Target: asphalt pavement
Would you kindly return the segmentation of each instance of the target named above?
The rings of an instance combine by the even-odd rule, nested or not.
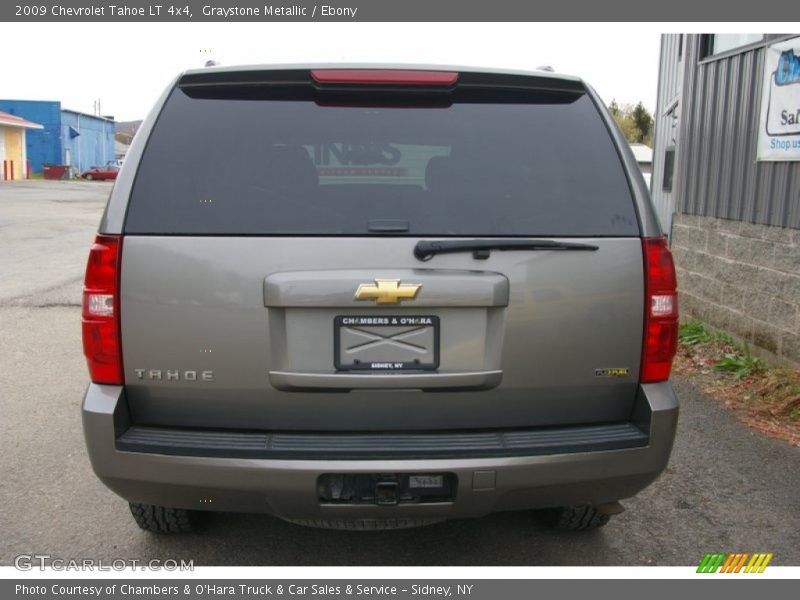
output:
[[[498,514],[481,519],[452,521],[417,529],[364,533],[309,529],[263,515],[209,514],[200,533],[177,536],[156,536],[137,529],[124,502],[95,479],[84,448],[80,416],[82,394],[88,380],[80,341],[80,292],[85,261],[110,188],[105,182],[0,182],[0,465],[0,564],[9,565],[20,554],[47,554],[59,559],[192,559],[195,565],[696,565],[707,551],[773,552],[773,565],[800,565],[800,449],[747,428],[728,410],[678,377],[673,381],[682,403],[676,444],[669,467],[655,483],[637,497],[622,502],[627,509],[602,530],[568,533],[549,530],[528,512]]]

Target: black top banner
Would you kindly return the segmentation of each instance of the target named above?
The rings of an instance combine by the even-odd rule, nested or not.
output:
[[[109,2],[105,0],[23,0],[0,4],[0,21],[21,22],[192,22],[300,22],[304,21],[325,22],[502,22],[506,21],[547,22],[741,22],[784,20],[798,14],[795,0],[675,0],[657,3],[638,0],[561,0],[557,2],[509,0],[333,0],[325,2],[301,0],[273,3],[268,0],[177,0],[173,3],[161,1],[121,0]]]

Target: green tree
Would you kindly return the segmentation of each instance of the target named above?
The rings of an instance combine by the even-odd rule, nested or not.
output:
[[[608,108],[610,112],[618,124],[626,138],[631,143],[643,143],[648,145],[652,145],[653,135],[653,117],[645,107],[641,101],[635,106],[627,104],[619,106],[616,100],[612,100]]]
[[[641,143],[652,143],[652,136],[654,121],[652,116],[640,101],[634,108],[631,114],[631,117],[635,125],[637,132],[637,139],[634,141]]]

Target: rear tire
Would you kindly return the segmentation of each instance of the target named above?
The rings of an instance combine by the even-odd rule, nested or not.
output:
[[[556,529],[576,531],[579,530],[590,530],[599,528],[605,525],[609,522],[611,515],[600,511],[597,507],[590,505],[584,506],[568,506],[544,510],[541,514],[543,520],[550,526]]]
[[[88,181],[92,181],[94,178],[91,174],[87,174],[85,177]]]
[[[160,534],[171,533],[187,533],[193,531],[196,524],[196,515],[190,510],[136,503],[129,503],[130,509],[134,519],[139,527],[144,530]]]

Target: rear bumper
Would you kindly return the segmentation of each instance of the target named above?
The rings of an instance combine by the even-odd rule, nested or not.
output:
[[[452,518],[481,516],[495,511],[537,508],[575,504],[603,504],[635,495],[661,474],[669,459],[677,423],[678,403],[669,382],[641,385],[630,423],[647,436],[609,446],[581,439],[580,428],[574,428],[571,445],[542,446],[541,438],[525,438],[539,442],[535,449],[521,448],[518,455],[506,448],[501,452],[445,453],[388,454],[379,460],[332,449],[324,460],[294,454],[204,452],[189,448],[182,454],[178,445],[189,443],[181,437],[170,447],[168,438],[159,437],[156,445],[130,446],[130,442],[147,438],[132,436],[122,386],[89,385],[83,402],[83,425],[90,460],[98,477],[111,489],[128,501],[192,509],[269,513],[291,519],[410,518]],[[321,474],[431,473],[455,473],[457,485],[453,501],[387,506],[320,503],[317,483]]]

